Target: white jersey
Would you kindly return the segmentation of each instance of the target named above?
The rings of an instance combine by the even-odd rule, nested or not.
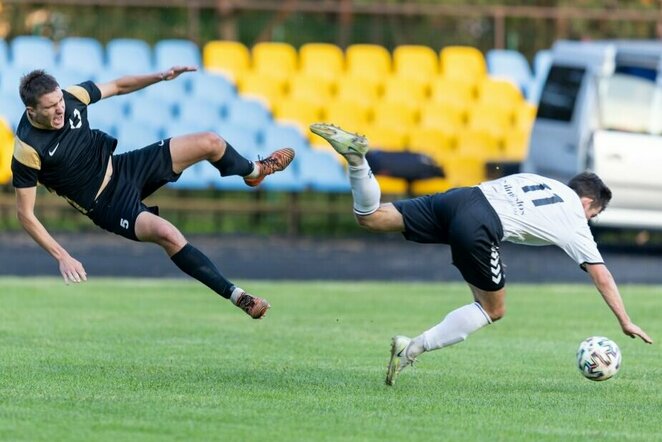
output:
[[[478,186],[496,212],[502,223],[504,235],[502,240],[527,245],[556,245],[562,249],[580,265],[587,263],[594,264],[603,262],[587,222],[580,198],[573,190],[561,182],[534,174],[523,173],[508,176],[495,180],[482,183]]]

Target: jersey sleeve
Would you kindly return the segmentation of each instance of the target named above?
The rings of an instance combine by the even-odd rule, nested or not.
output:
[[[24,188],[35,187],[38,182],[38,170],[27,166],[21,163],[13,156],[11,165],[12,175],[12,183],[15,188]]]
[[[101,91],[95,83],[91,81],[87,81],[73,86],[66,87],[66,91],[73,95],[76,99],[86,105],[98,102],[101,98]]]
[[[578,263],[583,270],[585,270],[585,264],[603,264],[603,258],[598,250],[597,245],[592,235],[588,224],[585,224],[582,228],[576,231],[576,232],[568,242],[561,247],[573,260]]]

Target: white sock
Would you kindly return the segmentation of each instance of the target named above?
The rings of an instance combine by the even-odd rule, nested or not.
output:
[[[258,163],[253,161],[250,162],[254,165],[252,172],[245,176],[245,178],[255,178],[259,177],[260,173],[260,167]]]
[[[349,177],[351,186],[354,204],[354,212],[359,215],[368,215],[375,212],[380,207],[381,190],[378,183],[371,170],[367,161],[363,158],[362,164],[357,166],[353,165],[348,166]]]
[[[236,305],[239,296],[245,292],[244,290],[240,288],[235,286],[230,298],[231,302]]]
[[[491,323],[489,317],[478,302],[461,307],[447,314],[443,321],[425,332],[416,340],[422,343],[425,351],[433,350],[448,346],[464,341],[470,334]]]

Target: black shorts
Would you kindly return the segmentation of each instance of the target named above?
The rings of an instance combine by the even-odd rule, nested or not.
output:
[[[404,237],[408,240],[421,243],[434,243],[447,244],[451,247],[453,263],[460,271],[467,282],[485,291],[497,291],[505,286],[505,276],[499,252],[500,241],[503,235],[503,230],[500,219],[479,188],[475,187],[454,188],[447,192],[394,202],[395,208],[402,214],[405,226]]]
[[[138,241],[135,232],[135,223],[139,214],[144,211],[148,211],[158,214],[158,207],[147,207],[142,200],[167,183],[176,181],[180,175],[173,172],[172,167],[172,160],[169,147],[170,139],[166,139],[140,149],[112,156],[113,173],[110,182],[96,200],[87,215],[95,224],[104,229],[132,240]]]

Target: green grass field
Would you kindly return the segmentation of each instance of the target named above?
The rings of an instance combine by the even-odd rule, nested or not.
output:
[[[589,285],[512,285],[508,295],[507,318],[472,335],[465,343],[425,355],[413,370],[403,372],[394,388],[383,385],[391,335],[399,333],[415,335],[438,322],[447,311],[471,301],[463,284],[419,283],[274,283],[241,281],[244,288],[267,297],[274,305],[265,321],[254,321],[198,283],[185,280],[94,280],[78,286],[65,286],[59,279],[0,278],[0,441],[162,441],[166,440],[281,441],[509,441],[662,440],[662,320],[662,287],[625,286],[621,289],[632,318],[659,341],[651,346],[626,338],[597,292]],[[585,380],[575,367],[575,351],[580,341],[589,335],[605,335],[617,341],[623,353],[623,366],[617,377],[602,383]]]

